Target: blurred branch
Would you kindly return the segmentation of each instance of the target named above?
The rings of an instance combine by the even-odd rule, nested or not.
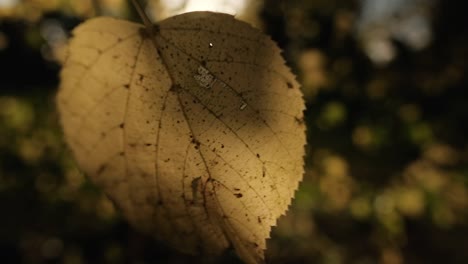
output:
[[[92,3],[95,14],[95,16],[99,16],[103,15],[103,14],[100,2],[99,0],[92,0]]]

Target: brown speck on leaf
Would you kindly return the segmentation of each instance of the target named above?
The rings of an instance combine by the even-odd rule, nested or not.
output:
[[[102,166],[101,164],[96,172],[97,175],[99,175],[103,173],[106,169],[107,168],[107,164],[102,164]]]
[[[200,145],[200,142],[194,138],[192,138],[191,143],[195,145],[197,147],[201,146]]]
[[[242,198],[243,196],[243,194],[241,193],[235,193],[234,195],[238,198]]]

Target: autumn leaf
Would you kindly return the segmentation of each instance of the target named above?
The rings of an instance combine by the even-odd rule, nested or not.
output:
[[[61,74],[61,83],[57,101],[65,137],[81,169],[111,198],[134,227],[167,242],[180,251],[192,254],[218,255],[232,245],[246,263],[263,263],[267,239],[278,218],[285,213],[302,177],[305,137],[303,119],[304,102],[295,77],[286,66],[275,43],[260,31],[226,14],[207,12],[192,12],[169,18],[151,27],[107,17],[91,19],[75,29]]]

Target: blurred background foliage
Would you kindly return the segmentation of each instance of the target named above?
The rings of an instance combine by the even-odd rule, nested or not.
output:
[[[288,63],[301,81],[307,104],[308,145],[305,177],[291,209],[274,230],[267,252],[268,263],[370,264],[435,263],[468,263],[468,113],[467,102],[468,20],[461,1],[423,0],[319,0],[303,1],[295,0],[233,1],[149,0],[146,5],[148,14],[156,20],[192,10],[212,10],[232,13],[264,30],[281,46]],[[70,32],[81,21],[97,15],[109,15],[138,21],[136,13],[128,2],[123,0],[0,0],[0,263],[194,263],[199,259],[178,254],[161,243],[134,231],[123,220],[112,204],[77,168],[63,141],[54,104],[54,98],[58,85],[58,74]],[[219,262],[239,263],[232,254],[227,254]]]

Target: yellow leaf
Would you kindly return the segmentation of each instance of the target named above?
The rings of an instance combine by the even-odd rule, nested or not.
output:
[[[142,25],[106,17],[91,19],[74,30],[74,36],[69,45],[69,53],[61,73],[61,84],[57,102],[66,139],[80,167],[111,198],[134,227],[165,241],[184,253],[218,255],[231,245],[246,263],[263,263],[267,239],[279,216],[285,213],[302,177],[305,137],[303,119],[304,102],[295,77],[285,65],[279,49],[271,39],[253,27],[226,14],[207,12],[192,12],[168,18],[149,29]]]

